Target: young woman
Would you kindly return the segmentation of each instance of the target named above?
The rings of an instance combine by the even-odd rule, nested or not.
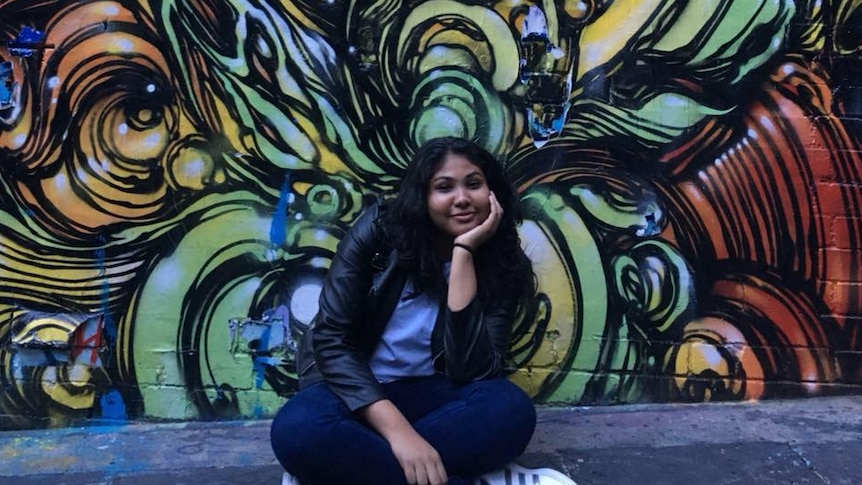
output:
[[[319,314],[304,336],[297,359],[300,391],[284,405],[273,421],[271,436],[274,453],[287,471],[284,483],[339,484],[398,484],[518,483],[517,473],[525,474],[526,483],[573,483],[554,470],[528,470],[513,466],[502,469],[523,452],[534,430],[536,414],[529,396],[502,376],[512,325],[519,305],[536,290],[530,261],[521,248],[515,225],[520,221],[517,197],[491,154],[467,140],[440,137],[422,145],[408,167],[396,198],[386,205],[376,204],[365,211],[339,245],[320,296]]]

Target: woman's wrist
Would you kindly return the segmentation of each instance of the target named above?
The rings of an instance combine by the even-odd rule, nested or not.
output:
[[[466,244],[458,242],[456,242],[452,244],[454,248],[461,248],[472,256],[475,256],[475,250],[471,247]]]

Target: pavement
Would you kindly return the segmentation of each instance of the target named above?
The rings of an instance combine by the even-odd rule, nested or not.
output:
[[[837,396],[817,398],[734,403],[629,405],[594,407],[540,407],[536,435],[518,463],[530,467],[553,467],[572,477],[579,485],[602,484],[626,485],[663,484],[705,485],[746,484],[862,484],[862,396]],[[0,432],[0,485],[165,484],[280,484],[281,470],[271,452],[268,439],[269,420],[247,421],[196,422],[164,424],[142,423],[57,429]]]

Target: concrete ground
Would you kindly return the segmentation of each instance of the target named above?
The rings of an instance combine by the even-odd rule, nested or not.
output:
[[[580,485],[709,484],[862,484],[862,395],[793,400],[738,403],[640,405],[597,407],[540,408],[538,429],[520,464],[533,467],[550,466],[565,472]],[[0,432],[0,485],[32,484],[72,485],[95,484],[280,484],[281,471],[270,450],[268,439],[269,421],[236,421],[171,424],[129,424],[118,426]]]

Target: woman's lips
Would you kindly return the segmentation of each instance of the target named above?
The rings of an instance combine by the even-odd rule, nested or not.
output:
[[[472,221],[475,215],[475,213],[464,213],[460,214],[456,214],[452,215],[452,218],[456,220],[458,222],[464,223]]]

